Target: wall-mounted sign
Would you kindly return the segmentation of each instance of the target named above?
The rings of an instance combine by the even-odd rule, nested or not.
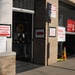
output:
[[[0,36],[10,37],[10,28],[11,30],[10,26],[11,25],[0,25]]]
[[[75,30],[75,21],[70,19],[68,19],[67,22],[67,32],[74,32]]]
[[[1,37],[0,35],[0,52],[6,52],[6,41],[7,41],[6,37]]]
[[[56,36],[56,27],[50,27],[49,30],[49,36],[54,37]]]
[[[36,29],[35,32],[35,37],[38,38],[44,38],[45,32],[44,34],[44,29]]]
[[[48,4],[48,12],[50,17],[56,18],[56,6],[52,4]]]
[[[51,17],[56,18],[56,9],[55,5],[52,5],[51,8]]]
[[[58,41],[65,41],[65,27],[58,27]]]

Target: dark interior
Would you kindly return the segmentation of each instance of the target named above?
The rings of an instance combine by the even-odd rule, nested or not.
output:
[[[67,34],[66,37],[66,51],[68,56],[73,55],[75,54],[75,35],[71,34]]]
[[[30,61],[31,59],[31,46],[32,32],[32,14],[23,13],[19,12],[13,12],[13,51],[17,52],[16,53],[16,57],[18,61],[19,60]]]

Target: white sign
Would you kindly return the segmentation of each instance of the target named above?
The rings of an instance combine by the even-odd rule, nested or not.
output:
[[[58,41],[65,41],[65,27],[58,27]]]
[[[51,17],[56,18],[56,9],[55,5],[52,5],[51,8]]]
[[[6,37],[0,37],[0,52],[6,52],[6,39],[7,41]]]
[[[36,29],[36,30],[35,34],[36,38],[44,38],[44,29]]]
[[[50,27],[49,30],[49,36],[53,36],[51,37],[56,36],[56,28],[54,27]]]
[[[8,25],[0,25],[0,36],[10,37],[10,26]]]
[[[56,18],[56,9],[55,5],[51,5],[50,3],[49,8],[49,16],[55,18]]]

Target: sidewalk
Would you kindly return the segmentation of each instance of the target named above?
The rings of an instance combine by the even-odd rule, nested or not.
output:
[[[49,66],[42,66],[34,64],[29,64],[29,67],[28,65],[27,69],[27,71],[25,67],[21,68],[25,70],[25,71],[18,73],[16,74],[19,75],[75,75],[75,57],[74,57],[72,58],[71,58],[67,60],[62,62],[58,62]],[[27,64],[28,64],[28,63],[27,62]],[[30,68],[32,69],[29,69]],[[18,69],[18,71],[19,71],[19,70]]]

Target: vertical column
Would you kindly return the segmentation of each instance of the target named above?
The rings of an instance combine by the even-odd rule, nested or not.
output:
[[[13,2],[12,1],[14,0],[0,0],[0,24],[10,24],[11,26],[11,30],[12,28],[12,12]],[[7,51],[12,51],[12,38],[11,37],[7,39]],[[12,34],[12,29],[11,31],[11,36]]]
[[[35,23],[34,30],[35,28],[34,33],[34,63],[45,65],[45,37],[41,38],[36,38],[36,33],[35,35],[36,31],[36,30],[41,29],[45,30],[45,8],[46,0],[35,0],[35,4],[34,2],[35,6],[35,14],[34,18],[35,16],[34,25]],[[40,31],[39,30],[39,32],[40,32]],[[44,32],[44,34],[45,34],[45,33]]]
[[[16,67],[15,64],[16,66],[16,61],[15,63],[16,59],[15,61],[16,57],[15,58],[16,54],[17,53],[12,52],[12,38],[10,37],[11,38],[7,38],[7,42],[6,45],[7,47],[6,48],[7,52],[0,52],[0,75],[16,75],[16,69],[15,71]],[[0,0],[0,25],[10,25],[11,27],[11,28],[12,29],[12,4],[12,0]],[[12,34],[12,32],[13,31],[11,30],[11,33],[9,34]],[[0,35],[0,37],[1,37],[1,36]],[[5,37],[6,37],[6,36],[5,35]],[[0,43],[1,43],[1,42],[0,41]],[[2,41],[2,43],[3,43],[3,42]],[[2,44],[2,46],[3,46],[3,45]],[[3,51],[3,48],[2,49]]]
[[[0,52],[0,75],[16,75],[16,69],[15,71],[16,67],[15,64],[16,66],[16,61],[15,63],[16,59],[15,61],[16,57],[15,58],[16,54],[17,53],[12,52],[12,38],[10,37],[11,38],[7,38],[7,45],[6,43],[7,49],[6,47],[7,51],[8,52]],[[11,27],[12,30],[12,1],[14,0],[0,0],[0,25],[10,25]],[[12,31],[11,29],[11,33],[12,35]],[[0,35],[0,37],[1,37],[1,36]],[[5,37],[6,37],[6,36],[5,35]],[[0,41],[0,43],[1,43],[1,42]],[[2,50],[3,50],[3,49],[2,48]]]
[[[57,38],[58,36],[57,36],[57,29],[58,29],[58,2],[59,0],[46,0],[46,9],[47,9],[47,15],[46,15],[46,39],[45,40],[46,42],[45,42],[45,63],[46,63],[45,65],[47,64],[49,65],[57,62],[57,52],[59,52],[57,51],[58,50],[58,42],[57,42]],[[49,32],[49,29],[50,27],[56,28],[56,32],[55,33],[52,32],[52,34],[53,36],[51,36],[49,35],[50,32]],[[47,9],[48,7],[50,5],[49,9]],[[55,36],[53,34],[55,34]],[[56,33],[56,34],[55,34]],[[53,36],[54,36],[54,37]],[[47,61],[48,61],[48,62]]]

